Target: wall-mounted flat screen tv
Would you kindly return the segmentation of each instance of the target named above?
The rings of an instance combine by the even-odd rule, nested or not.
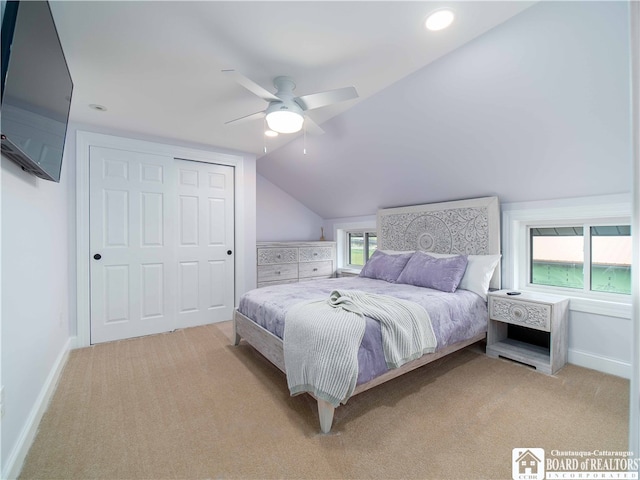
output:
[[[45,1],[23,1],[6,1],[1,30],[1,63],[2,67],[1,88],[1,148],[3,156],[16,162],[25,170],[43,179],[59,182],[67,126],[69,114],[73,84],[49,4]]]

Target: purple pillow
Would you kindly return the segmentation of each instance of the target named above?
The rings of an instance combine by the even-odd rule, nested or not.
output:
[[[466,255],[462,255],[445,258],[436,258],[418,250],[412,256],[399,276],[396,282],[435,289],[446,292],[454,292],[457,288],[465,272],[468,260]]]
[[[391,283],[395,282],[405,266],[413,254],[412,252],[398,255],[392,255],[386,254],[380,251],[376,250],[362,269],[359,276],[364,277],[383,280]]]

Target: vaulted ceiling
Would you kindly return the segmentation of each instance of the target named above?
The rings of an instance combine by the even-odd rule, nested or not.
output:
[[[630,191],[628,20],[626,2],[305,2],[69,2],[52,2],[52,8],[75,84],[70,118],[77,122],[257,154],[257,172],[324,218],[373,214],[377,208],[494,194],[509,202]],[[327,132],[320,136],[294,134],[266,140],[263,120],[225,126],[226,121],[265,109],[266,103],[220,72],[232,67],[272,92],[273,77],[285,74],[295,78],[297,96],[351,85],[357,88],[360,98],[312,111],[311,116]],[[453,9],[457,18],[449,30],[428,33],[422,25],[428,13],[447,5]],[[90,109],[90,104],[105,105],[106,113]]]
[[[295,93],[301,95],[353,85],[360,95],[359,99],[315,110],[312,116],[317,123],[321,123],[353,106],[529,7],[533,2],[362,2],[184,1],[71,1],[50,2],[75,84],[71,115],[76,121],[200,143],[262,155],[265,141],[263,121],[226,125],[227,121],[265,109],[267,104],[220,72],[224,69],[235,69],[273,93],[273,79],[281,74],[293,77],[297,85]],[[446,32],[429,32],[423,27],[427,14],[448,5],[456,12],[455,26]],[[282,135],[277,140],[269,140],[269,150],[293,140],[294,135]],[[100,112],[88,108],[92,104],[104,105],[108,111]]]
[[[325,136],[298,139],[258,160],[258,172],[325,219],[374,214],[381,208],[495,195],[504,203],[628,193],[632,191],[629,25],[627,2],[541,2],[373,96],[324,124]]]

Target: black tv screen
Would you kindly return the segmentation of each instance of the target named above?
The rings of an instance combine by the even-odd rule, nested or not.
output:
[[[59,183],[73,84],[49,5],[47,1],[7,1],[3,15],[1,36],[2,60],[2,84],[1,141],[2,155],[18,163],[23,169],[44,179]]]

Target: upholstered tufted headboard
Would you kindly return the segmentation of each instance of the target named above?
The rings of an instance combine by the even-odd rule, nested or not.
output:
[[[497,197],[485,197],[474,199],[385,209],[378,210],[377,221],[378,248],[384,250],[421,250],[427,252],[475,255],[500,254],[500,209]],[[498,265],[491,281],[490,288],[500,288],[500,265]]]

